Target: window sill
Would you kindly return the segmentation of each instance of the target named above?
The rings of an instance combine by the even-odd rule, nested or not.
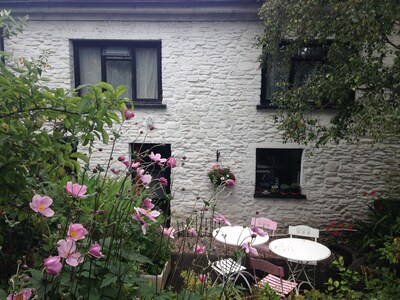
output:
[[[151,108],[162,109],[166,109],[167,106],[165,104],[157,103],[145,103],[147,104],[141,103],[134,103],[134,107],[135,109],[138,108]]]
[[[278,109],[278,106],[274,105],[264,104],[261,104],[257,105],[257,110],[263,110]]]
[[[289,194],[273,193],[265,194],[259,193],[255,193],[254,196],[254,198],[269,198],[288,199],[307,199],[306,195],[300,194]]]

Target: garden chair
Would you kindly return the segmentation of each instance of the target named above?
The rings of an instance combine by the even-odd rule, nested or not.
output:
[[[305,225],[298,225],[296,226],[289,226],[288,229],[288,233],[290,236],[290,238],[297,237],[308,238],[314,240],[316,243],[319,236],[319,230]],[[293,268],[293,274],[297,274],[301,272],[301,270],[297,268],[300,264],[300,262],[298,261],[292,260],[288,260],[288,263],[291,268]],[[309,273],[310,271],[313,275],[313,283],[315,283],[315,277],[317,262],[315,261],[309,261],[311,262],[307,262],[307,265],[312,267],[307,269]]]
[[[277,222],[273,221],[270,219],[262,217],[258,218],[253,217],[251,220],[251,225],[259,227],[268,232],[269,235],[273,237],[276,229],[277,229]],[[259,256],[263,256],[265,258],[266,254],[271,251],[270,250],[268,244],[264,244],[256,246],[255,247],[259,255]]]
[[[247,271],[246,267],[243,266],[231,258],[227,258],[225,259],[220,259],[216,261],[210,263],[210,265],[217,277],[213,283],[214,287],[218,282],[225,283],[231,280],[235,284],[239,277],[242,277],[248,287],[251,293],[251,285],[245,275],[252,277],[251,273]]]
[[[284,271],[283,267],[275,265],[270,262],[263,259],[260,259],[249,257],[250,264],[252,271],[253,269],[253,274],[256,285],[261,286],[268,284],[279,296],[284,297],[296,288],[297,284],[296,282],[290,281],[284,279]],[[256,271],[261,271],[264,275],[269,274],[258,281]]]

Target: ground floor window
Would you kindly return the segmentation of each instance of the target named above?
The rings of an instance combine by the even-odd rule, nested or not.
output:
[[[305,197],[301,194],[300,183],[300,179],[301,165],[303,149],[282,149],[256,148],[256,177],[255,196],[270,197]]]

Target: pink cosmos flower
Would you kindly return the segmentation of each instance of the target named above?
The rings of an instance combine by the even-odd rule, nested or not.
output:
[[[229,186],[234,186],[235,184],[235,180],[231,179],[227,179],[229,180],[226,180],[226,185]]]
[[[204,284],[207,282],[207,275],[205,274],[199,274],[198,276],[198,280]]]
[[[148,185],[151,181],[152,180],[152,176],[147,174],[148,175],[144,175],[140,177],[141,181],[142,181],[143,185],[148,186]]]
[[[227,225],[230,226],[231,226],[231,224],[222,214],[218,214],[212,219],[216,222],[222,222]]]
[[[125,119],[128,120],[132,119],[134,117],[134,113],[131,111],[127,109],[126,109],[122,112],[124,112]]]
[[[84,228],[82,224],[70,224],[69,227],[67,234],[68,235],[67,239],[73,240],[76,241],[84,239],[86,234],[88,234],[88,231]]]
[[[154,222],[157,221],[154,219],[160,215],[160,212],[153,210],[148,210],[141,208],[135,208],[136,211],[144,215],[148,218]]]
[[[155,155],[152,151],[149,156],[150,159],[156,163],[160,165],[166,162],[168,160],[164,158],[161,158],[161,154],[157,153]]]
[[[40,197],[42,196],[38,195],[34,195],[32,199],[32,202],[30,203],[29,204],[32,210],[43,215],[47,217],[51,217],[54,215],[54,211],[48,207],[53,203],[53,199],[47,196]]]
[[[220,165],[216,164],[215,164],[212,166],[212,170],[218,170],[220,167]]]
[[[175,158],[174,157],[170,157],[167,162],[167,165],[172,168],[175,168],[176,167],[176,163],[177,163]]]
[[[193,249],[194,253],[199,254],[200,254],[204,253],[206,248],[205,246],[195,245]]]
[[[15,294],[9,294],[6,300],[27,300],[31,297],[32,291],[31,289],[27,288],[26,288]]]
[[[77,198],[84,198],[85,196],[87,187],[84,185],[80,185],[76,183],[68,182],[66,186],[65,187],[66,192],[70,195]]]
[[[164,177],[160,177],[159,180],[163,187],[166,187],[168,184],[168,180]]]
[[[267,232],[265,232],[260,228],[256,226],[251,226],[250,228],[253,232],[262,237],[263,237],[267,236]]]
[[[162,226],[160,226],[160,228],[163,234],[164,234],[171,238],[174,238],[174,234],[175,230],[173,227],[165,228]]]
[[[187,229],[187,233],[191,236],[193,237],[197,237],[198,235],[198,234],[195,229],[190,227],[190,228]]]
[[[90,254],[96,258],[100,258],[104,256],[101,251],[101,245],[97,243],[93,245],[92,245],[89,251],[89,255]]]
[[[66,259],[66,263],[71,266],[75,267],[81,263],[82,263],[84,259],[79,252],[76,251],[76,246],[75,241],[69,239],[67,240],[59,240],[57,244],[59,248],[57,248],[59,256]]]
[[[247,242],[242,245],[242,249],[247,253],[254,254],[252,255],[258,256],[258,252],[256,248],[252,247],[252,246],[250,242]]]
[[[132,218],[135,220],[140,222],[141,224],[141,228],[144,235],[146,235],[147,228],[149,225],[149,224],[145,222],[143,218],[140,216],[138,210],[137,212],[137,208],[135,208],[135,209],[137,213],[135,214],[131,214]]]
[[[118,161],[122,162],[126,160],[126,157],[124,155],[120,155],[118,158]]]
[[[62,263],[60,262],[61,258],[62,257],[56,256],[50,256],[44,260],[44,264],[46,272],[51,275],[56,276],[61,272],[62,267]]]
[[[113,168],[111,168],[111,173],[112,171],[115,175],[119,175],[121,171],[122,170],[117,170]]]
[[[152,199],[148,198],[145,198],[143,201],[144,208],[148,210],[150,210],[154,208],[156,206],[152,203]]]

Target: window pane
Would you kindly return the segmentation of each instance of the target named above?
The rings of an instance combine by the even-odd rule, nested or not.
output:
[[[132,62],[127,60],[106,60],[106,72],[107,82],[115,88],[120,85],[128,87],[123,96],[132,99]]]
[[[321,61],[296,61],[294,64],[293,84],[296,86],[302,86],[306,84],[308,82],[315,76],[318,70],[321,65]]]
[[[274,185],[278,185],[285,184],[290,185],[293,183],[300,183],[300,173],[302,149],[256,149],[256,193],[261,194],[266,194],[271,192],[271,187]]]
[[[89,84],[93,85],[98,83],[102,81],[101,78],[101,52],[100,48],[96,47],[81,47],[79,50],[79,54],[80,76],[80,80],[81,84]],[[82,90],[83,93],[88,92],[86,88]]]
[[[277,86],[278,83],[287,82],[288,82],[290,69],[288,63],[282,59],[277,58],[277,61],[272,62],[268,63],[267,72],[267,94],[266,92],[267,99],[271,99],[275,93],[279,92],[283,89],[282,88]]]
[[[157,60],[158,56],[157,49],[151,48],[137,48],[136,51],[136,75],[137,97],[139,99],[158,99],[158,65]]]

